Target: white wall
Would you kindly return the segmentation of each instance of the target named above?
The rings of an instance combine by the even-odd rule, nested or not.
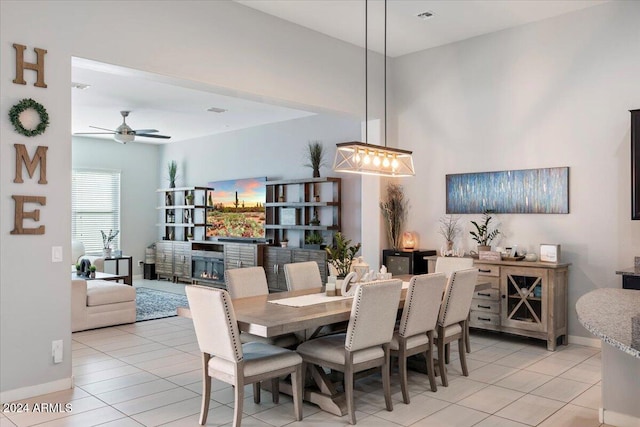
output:
[[[125,14],[121,2],[109,1],[78,2],[74,1],[19,1],[3,0],[0,4],[0,150],[0,334],[0,401],[6,401],[68,387],[71,379],[70,293],[68,263],[70,252],[71,101],[70,97],[71,57],[75,56],[213,85],[363,117],[363,50],[231,2],[199,2],[183,1],[161,2],[127,1]],[[30,96],[46,106],[52,123],[44,136],[25,138],[14,133],[7,117],[8,109],[19,100]],[[13,185],[14,161],[13,143],[26,143],[32,150],[39,144],[48,146],[48,186],[39,185],[33,180]],[[41,209],[41,222],[48,227],[44,236],[15,236],[8,234],[13,227],[13,194],[42,195],[47,197],[47,206]],[[14,85],[15,57],[12,42],[28,45],[27,61],[33,61],[33,47],[46,48],[46,89],[34,88],[32,71],[26,74],[29,85]],[[65,347],[64,362],[55,366],[51,360],[51,340],[62,339]],[[51,246],[63,246],[65,263],[51,263]],[[369,95],[380,100],[375,86]]]
[[[576,300],[587,291],[602,287],[620,287],[620,277],[615,275],[616,269],[632,266],[634,255],[640,255],[640,221],[630,221],[630,109],[640,108],[640,2],[612,2],[575,13],[402,57],[394,61],[393,88],[397,114],[395,133],[402,148],[414,150],[417,175],[404,182],[412,205],[408,227],[421,233],[421,247],[438,248],[444,243],[436,231],[438,218],[445,214],[445,174],[563,166],[570,166],[570,215],[498,215],[504,235],[500,246],[516,244],[531,251],[538,251],[540,243],[561,243],[563,261],[571,262],[569,290],[569,330],[571,335],[591,336],[577,323],[574,307]],[[463,215],[464,233],[458,244],[468,250],[473,246],[468,233],[470,220],[477,216]]]
[[[133,275],[142,274],[142,269],[138,266],[137,261],[144,260],[145,248],[157,240],[157,206],[158,170],[160,146],[133,142],[125,145],[110,140],[82,137],[72,137],[72,168],[102,169],[117,170],[121,172],[121,198],[120,203],[121,209],[120,248],[124,254],[133,256]]]

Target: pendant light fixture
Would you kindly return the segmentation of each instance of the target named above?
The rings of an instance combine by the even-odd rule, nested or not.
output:
[[[387,28],[387,0],[384,1],[384,127],[384,146],[368,144],[368,19],[368,0],[365,0],[365,142],[346,142],[336,144],[337,149],[333,169],[337,172],[343,172],[370,175],[399,177],[415,175],[411,151],[387,147],[387,107],[386,96]]]

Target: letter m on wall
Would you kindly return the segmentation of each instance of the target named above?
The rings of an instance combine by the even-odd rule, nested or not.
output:
[[[47,184],[46,173],[46,154],[49,147],[43,146],[38,146],[33,158],[30,158],[25,145],[21,144],[14,144],[16,151],[16,167],[14,183],[23,183],[24,181],[22,177],[22,165],[26,166],[30,178],[33,178],[37,166],[40,165],[40,177],[38,183],[41,184]]]

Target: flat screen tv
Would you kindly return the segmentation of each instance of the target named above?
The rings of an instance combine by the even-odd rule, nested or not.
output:
[[[207,187],[214,188],[207,195],[207,205],[213,207],[207,211],[207,225],[206,237],[225,237],[254,239],[265,237],[264,222],[265,224],[266,177],[254,178],[209,182]]]

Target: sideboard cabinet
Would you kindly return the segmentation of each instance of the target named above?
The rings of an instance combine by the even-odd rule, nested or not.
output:
[[[489,261],[475,260],[474,264],[479,270],[479,281],[492,283],[490,289],[475,292],[470,313],[470,327],[498,331],[546,340],[548,350],[554,351],[560,337],[562,345],[567,343],[568,270],[569,264],[554,264],[538,262],[512,261]]]
[[[327,282],[327,255],[325,251],[321,250],[314,250],[298,248],[284,248],[272,246],[265,247],[264,261],[264,266],[267,277],[268,286],[270,291],[286,291],[287,287],[284,272],[284,265],[290,263],[314,261],[318,264],[323,284]]]

